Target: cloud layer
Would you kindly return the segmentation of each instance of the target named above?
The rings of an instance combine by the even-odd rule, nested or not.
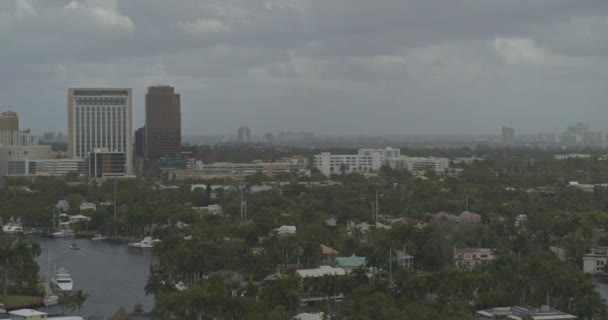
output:
[[[66,130],[66,89],[71,86],[126,86],[134,88],[135,125],[143,124],[143,101],[147,85],[172,84],[182,94],[184,134],[233,132],[240,124],[248,124],[255,133],[283,130],[308,130],[322,133],[409,134],[496,133],[503,124],[515,127],[518,132],[558,131],[574,120],[589,121],[596,129],[608,129],[603,120],[608,118],[608,80],[608,3],[604,0],[521,0],[499,1],[473,0],[230,0],[181,0],[171,4],[160,0],[0,0],[0,109],[13,109],[21,114],[23,128]]]

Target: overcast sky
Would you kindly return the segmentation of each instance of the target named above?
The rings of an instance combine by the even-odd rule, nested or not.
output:
[[[588,121],[594,129],[608,130],[608,0],[76,0],[0,0],[0,108],[20,112],[22,128],[66,130],[68,86],[103,86],[132,87],[134,96],[134,128],[143,124],[145,87],[157,84],[173,85],[182,95],[183,134],[233,133],[241,123],[250,126],[254,134],[283,130],[308,130],[320,133],[401,134],[499,133],[502,125],[514,126],[516,133],[562,131],[571,121]]]

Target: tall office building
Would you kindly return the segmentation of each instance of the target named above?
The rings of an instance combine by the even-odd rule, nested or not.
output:
[[[127,174],[131,175],[133,163],[132,148],[132,92],[130,88],[70,88],[68,94],[68,157],[79,159],[87,158],[96,149],[103,148],[113,152],[120,152],[125,154]]]
[[[502,130],[503,145],[507,146],[511,146],[514,145],[514,129],[512,128],[507,127],[503,127]]]
[[[249,127],[245,126],[241,126],[238,130],[238,141],[241,143],[249,143],[251,139],[251,132]]]
[[[19,124],[18,113],[11,111],[8,111],[0,113],[0,144],[7,145],[19,145]]]
[[[143,127],[139,128],[135,131],[135,140],[134,145],[135,147],[134,152],[134,156],[137,158],[143,158],[145,154],[145,124]]]
[[[165,156],[173,156],[181,153],[181,110],[180,95],[175,93],[174,87],[169,86],[150,86],[146,95],[145,128],[145,154],[148,159],[158,159]]]

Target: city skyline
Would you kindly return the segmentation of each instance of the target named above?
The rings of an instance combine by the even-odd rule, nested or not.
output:
[[[57,1],[9,0],[0,2],[0,40],[5,58],[0,64],[3,89],[1,109],[16,111],[34,131],[62,130],[68,126],[62,115],[65,87],[133,87],[134,127],[143,126],[145,89],[150,85],[165,84],[178,88],[183,97],[183,134],[228,133],[243,122],[255,132],[310,131],[327,134],[490,134],[503,125],[513,127],[519,133],[556,132],[572,119],[587,121],[594,127],[606,130],[603,119],[608,119],[608,94],[602,85],[608,78],[603,20],[608,14],[608,4],[597,1],[510,1],[498,4],[485,1],[450,2],[435,0],[384,1],[379,3],[339,0],[325,3],[308,0],[271,0],[203,1],[185,0],[167,10],[164,2],[152,0],[141,3],[118,1]],[[38,116],[42,110],[49,115],[43,119]],[[158,39],[165,39],[167,45],[159,46]]]

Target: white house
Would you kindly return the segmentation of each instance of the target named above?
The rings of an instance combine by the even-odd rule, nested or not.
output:
[[[95,211],[96,209],[96,204],[91,202],[82,202],[80,205],[80,211],[90,210]]]
[[[592,252],[583,256],[583,271],[586,273],[591,274],[604,273],[604,268],[608,261],[608,247],[596,247],[592,249]]]
[[[89,222],[92,220],[90,217],[83,215],[74,215],[69,217],[69,221],[70,223]]]
[[[284,225],[280,227],[273,230],[279,235],[288,235],[295,234],[296,232],[296,226],[288,226]]]

